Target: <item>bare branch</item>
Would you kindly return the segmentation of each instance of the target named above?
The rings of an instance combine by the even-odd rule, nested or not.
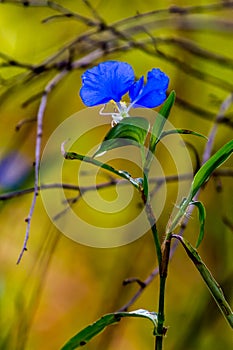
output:
[[[156,184],[157,186],[161,186],[166,183],[170,183],[192,179],[193,175],[194,174],[188,173],[187,174],[173,175],[169,175],[164,177],[158,178],[150,178],[149,183],[152,184]],[[98,189],[97,190],[118,185],[129,185],[129,182],[127,180],[110,178],[110,181],[98,184],[91,186],[82,187],[82,192],[86,192]],[[22,189],[11,192],[4,193],[0,194],[0,201],[10,200],[11,199],[29,194],[34,192],[34,187],[29,187],[31,188]],[[44,184],[38,187],[38,192],[43,190],[52,189],[62,188],[67,190],[80,191],[80,187],[76,185],[63,183],[62,184],[56,183],[50,184]],[[212,176],[215,177],[233,177],[233,169],[229,168],[223,168],[215,171]]]
[[[22,258],[24,253],[27,249],[27,243],[29,238],[29,234],[31,225],[32,215],[33,215],[36,203],[36,199],[38,195],[39,181],[39,165],[41,153],[41,143],[43,131],[43,121],[44,113],[46,108],[48,96],[52,90],[58,83],[68,72],[65,70],[58,74],[49,82],[45,88],[43,97],[42,97],[37,115],[37,131],[36,135],[35,158],[35,170],[34,191],[33,198],[28,216],[25,220],[27,224],[23,247],[21,251],[18,259],[16,264],[19,264]]]
[[[46,6],[60,13],[61,13],[61,15],[53,16],[47,18],[42,21],[44,23],[53,20],[62,16],[62,17],[71,18],[73,19],[81,22],[88,26],[94,26],[94,27],[99,25],[99,22],[95,21],[94,21],[91,19],[81,15],[66,8],[55,2],[51,1],[47,1],[47,4],[44,6]]]
[[[224,100],[220,107],[220,109],[213,126],[209,133],[208,140],[203,156],[203,163],[204,163],[210,158],[213,147],[214,140],[217,132],[217,129],[218,125],[224,117],[224,116],[226,112],[229,108],[233,102],[233,93],[232,93]]]
[[[48,96],[51,92],[56,86],[69,72],[69,70],[64,69],[51,80],[44,89],[44,93],[41,100],[37,115],[37,131],[35,151],[35,174],[34,189],[34,193],[30,210],[28,216],[25,220],[27,224],[24,242],[23,247],[18,258],[17,263],[18,265],[21,260],[24,253],[27,249],[27,242],[28,242],[32,216],[35,208],[36,200],[38,194],[39,182],[39,167],[41,152],[41,142],[43,131],[43,120],[45,111],[47,104]],[[97,50],[92,53],[74,62],[72,67],[77,68],[84,65],[84,64],[88,64],[93,60],[97,58],[102,54],[102,50]]]
[[[33,122],[36,122],[37,119],[35,118],[26,118],[21,120],[20,120],[15,127],[15,130],[18,131],[20,130],[23,125]]]

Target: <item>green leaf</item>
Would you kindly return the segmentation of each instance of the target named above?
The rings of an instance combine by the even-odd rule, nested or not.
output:
[[[231,154],[233,151],[233,140],[231,140],[215,153],[199,170],[194,177],[192,184],[191,189],[190,197],[193,198],[197,192],[201,187],[209,178],[213,171],[223,163],[224,163]]]
[[[206,214],[205,208],[202,202],[198,201],[191,201],[190,203],[191,205],[195,205],[198,209],[199,214],[199,218],[200,230],[196,245],[196,248],[198,248],[204,237],[204,230]]]
[[[199,170],[194,177],[188,197],[183,200],[179,207],[179,210],[175,217],[171,223],[167,228],[166,233],[166,239],[168,239],[171,234],[181,221],[183,216],[185,215],[187,209],[193,198],[198,191],[201,187],[208,179],[214,170],[227,160],[233,151],[233,139],[226,144],[211,157]]]
[[[89,342],[91,339],[100,333],[108,326],[112,324],[117,323],[123,318],[128,317],[135,317],[144,318],[149,320],[153,323],[154,327],[154,335],[156,335],[157,327],[157,313],[148,311],[143,309],[139,309],[131,312],[118,312],[105,315],[99,319],[94,323],[86,327],[70,339],[60,350],[72,350],[82,346]]]
[[[204,138],[208,140],[209,139],[205,136],[199,133],[186,129],[177,129],[173,130],[170,130],[162,132],[161,137],[160,135],[160,140],[166,136],[173,134],[187,134],[196,136]]]
[[[215,301],[219,308],[222,312],[225,318],[232,328],[233,328],[233,313],[230,307],[230,306],[226,300],[222,290],[221,288],[210,272],[207,267],[202,260],[195,248],[193,248],[191,244],[182,237],[178,235],[173,234],[172,236],[180,241],[186,252],[198,270],[200,274],[207,286]]]
[[[152,130],[149,146],[150,152],[154,153],[156,145],[157,144],[159,140],[165,123],[169,116],[172,107],[175,101],[175,97],[176,97],[175,91],[171,91],[171,92],[161,108],[157,116],[154,124]]]
[[[147,119],[140,117],[130,117],[124,119],[112,128],[110,130],[105,137],[100,147],[94,155],[94,157],[99,156],[109,150],[127,145],[143,146],[145,142],[150,126],[150,125]]]
[[[63,155],[65,159],[72,160],[78,160],[83,161],[107,170],[108,171],[122,178],[127,180],[135,187],[136,187],[139,191],[141,187],[141,183],[137,180],[139,179],[134,179],[127,171],[119,170],[116,169],[109,165],[105,163],[103,163],[91,157],[86,156],[73,152],[67,152],[63,151]]]

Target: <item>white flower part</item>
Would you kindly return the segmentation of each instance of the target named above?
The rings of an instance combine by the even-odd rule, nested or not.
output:
[[[129,110],[126,103],[124,102],[119,102],[116,104],[117,110],[118,108],[118,113],[113,113],[112,116],[113,119],[111,125],[113,126],[117,124],[124,118],[129,117],[128,110]]]
[[[112,116],[111,126],[113,127],[119,123],[123,118],[121,115],[121,114],[114,113],[110,115]]]
[[[109,112],[103,112],[106,106],[106,105],[103,106],[99,112],[99,114],[103,116],[107,116],[111,115],[112,116],[112,120],[111,125],[113,127],[117,124],[124,118],[129,116],[128,112],[130,108],[129,108],[125,102],[121,102],[115,103],[114,101],[114,103],[116,107],[114,112],[113,113]]]

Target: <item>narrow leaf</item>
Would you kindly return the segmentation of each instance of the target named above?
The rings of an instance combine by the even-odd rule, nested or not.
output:
[[[233,151],[233,140],[232,140],[227,143],[214,154],[199,170],[194,177],[191,188],[191,192],[190,195],[192,199],[201,187],[209,178],[213,171],[223,163],[224,163],[231,154]]]
[[[199,133],[186,129],[177,129],[173,130],[170,130],[162,132],[161,137],[160,135],[160,140],[166,136],[173,134],[187,134],[196,136],[204,138],[208,140],[209,139],[205,136]]]
[[[72,160],[78,160],[86,162],[99,167],[105,169],[110,172],[120,177],[129,181],[132,185],[138,189],[140,189],[141,185],[141,184],[138,180],[133,178],[128,172],[124,171],[118,170],[109,165],[105,163],[103,163],[91,157],[86,156],[73,152],[66,152],[64,151],[62,152],[65,159]]]
[[[60,350],[73,350],[84,345],[90,341],[94,337],[100,333],[108,326],[118,322],[123,318],[128,317],[137,317],[144,318],[149,320],[153,323],[154,329],[154,335],[156,335],[157,327],[157,313],[148,311],[146,310],[141,309],[130,312],[118,312],[105,315],[99,319],[94,323],[86,327],[69,340]]]
[[[174,234],[171,236],[179,240],[182,244],[186,252],[198,270],[200,274],[207,286],[215,301],[219,308],[222,312],[225,318],[232,328],[233,328],[233,313],[230,307],[230,306],[226,300],[222,290],[221,288],[210,272],[207,267],[202,260],[195,248],[193,248],[191,244],[182,237]]]
[[[218,167],[227,160],[227,159],[231,154],[233,150],[233,139],[226,144],[211,157],[199,170],[194,177],[190,190],[188,197],[183,200],[179,207],[179,211],[178,212],[173,220],[167,228],[166,233],[166,238],[168,239],[170,235],[179,224],[181,222],[182,218],[185,214],[187,209],[193,198],[198,191],[201,187],[208,179],[212,173]]]
[[[158,142],[163,129],[165,123],[169,116],[172,107],[175,101],[175,97],[176,97],[175,91],[171,91],[171,92],[161,108],[158,115],[157,116],[154,124],[152,130],[150,141],[149,148],[152,153],[154,153],[156,145]]]
[[[196,245],[196,248],[198,248],[204,237],[204,228],[205,224],[206,214],[205,208],[202,202],[198,201],[194,201],[190,202],[191,205],[195,205],[198,209],[199,214],[199,218],[200,230]]]
[[[148,120],[144,118],[140,117],[130,117],[124,119],[112,128],[110,130],[105,137],[101,145],[97,151],[94,155],[94,157],[99,156],[109,150],[127,145],[143,146],[145,142],[150,126]]]

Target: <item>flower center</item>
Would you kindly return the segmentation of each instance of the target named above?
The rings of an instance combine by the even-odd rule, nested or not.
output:
[[[111,123],[112,127],[120,122],[122,119],[130,116],[128,113],[129,110],[131,106],[127,106],[126,102],[120,101],[121,102],[116,102],[112,100],[111,103],[113,103],[115,107],[114,110],[114,112],[103,112],[105,108],[106,104],[103,108],[102,107],[99,113],[101,115],[111,115],[112,117],[112,121]]]

